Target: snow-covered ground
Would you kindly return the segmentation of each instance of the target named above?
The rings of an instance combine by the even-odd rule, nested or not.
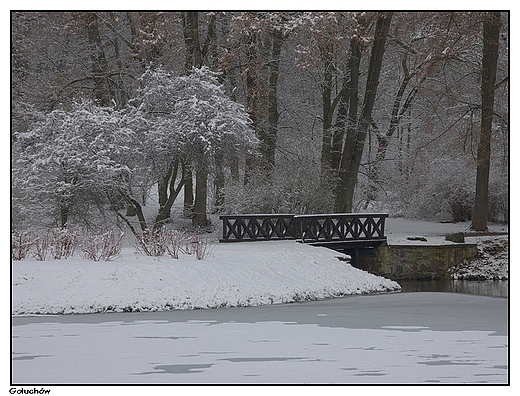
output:
[[[429,221],[399,218],[387,218],[385,225],[385,235],[387,235],[388,243],[392,245],[399,244],[452,244],[444,238],[448,234],[458,233],[462,232],[468,235],[467,241],[473,243],[482,237],[469,236],[474,233],[470,228],[472,222],[445,223]],[[507,233],[509,229],[507,224],[499,224],[489,223],[488,227],[489,233]],[[425,242],[407,239],[410,237],[425,237],[427,241]]]
[[[467,239],[474,239],[477,244],[478,254],[477,259],[469,262],[465,261],[453,267],[450,272],[453,279],[464,280],[496,280],[509,279],[509,237],[506,235],[500,236],[472,237]]]
[[[120,258],[110,262],[95,262],[76,257],[63,260],[37,261],[31,258],[12,262],[12,315],[145,311],[246,306],[320,299],[355,294],[399,291],[401,287],[397,283],[354,268],[345,261],[337,258],[345,255],[325,248],[317,248],[291,241],[265,241],[267,242],[215,244],[208,257],[197,261],[194,255],[182,255],[177,260],[168,256],[154,257],[138,254],[131,248],[124,248]]]

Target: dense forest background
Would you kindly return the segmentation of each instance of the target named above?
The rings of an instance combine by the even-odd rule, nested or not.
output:
[[[117,224],[143,230],[159,227],[177,217],[188,219],[196,225],[208,224],[213,213],[290,213],[387,212],[391,215],[447,221],[466,221],[480,215],[474,203],[484,203],[484,221],[507,222],[509,210],[509,13],[503,12],[341,12],[15,12],[11,13],[12,67],[12,227],[17,229],[74,225],[93,228]]]

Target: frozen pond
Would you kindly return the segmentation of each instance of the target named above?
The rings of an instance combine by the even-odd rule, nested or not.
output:
[[[465,293],[501,297],[507,298],[509,295],[509,289],[508,280],[492,280],[476,281],[462,280],[440,279],[438,280],[400,280],[396,281],[401,285],[403,292],[444,292]]]
[[[164,384],[241,383],[315,384],[348,383],[406,384],[411,383],[508,383],[508,299],[458,293],[432,293],[424,292],[349,297],[310,302],[252,307],[141,313],[120,313],[12,318],[12,380],[15,385],[30,384],[103,384],[160,383]]]

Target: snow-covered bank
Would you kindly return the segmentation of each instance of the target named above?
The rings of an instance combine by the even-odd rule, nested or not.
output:
[[[183,255],[177,260],[167,256],[156,258],[138,254],[131,248],[125,248],[120,258],[110,262],[95,262],[76,257],[63,260],[37,261],[33,258],[12,262],[12,315],[143,311],[249,306],[320,299],[347,295],[399,291],[400,287],[396,282],[356,269],[346,262],[338,259],[343,254],[324,248],[317,248],[290,241],[270,241],[250,243],[217,244],[206,260],[196,260],[193,255]]]
[[[477,243],[478,255],[476,259],[472,261],[465,261],[453,267],[450,272],[453,279],[464,280],[509,280],[509,236],[493,236],[491,237],[471,237],[472,242]]]

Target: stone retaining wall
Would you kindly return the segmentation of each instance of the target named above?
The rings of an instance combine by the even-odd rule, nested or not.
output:
[[[368,249],[360,252],[358,267],[369,272],[389,278],[393,280],[404,279],[429,279],[444,278],[449,276],[447,272],[450,267],[460,263],[466,259],[471,260],[477,258],[477,244],[464,244],[442,245],[400,245],[382,246],[372,249]]]

